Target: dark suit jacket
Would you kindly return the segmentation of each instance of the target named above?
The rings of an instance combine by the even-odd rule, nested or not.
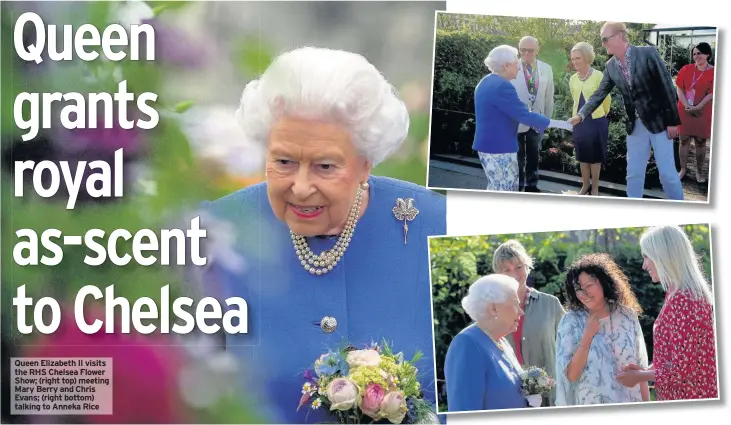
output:
[[[677,107],[677,92],[671,77],[664,63],[657,50],[650,46],[631,46],[632,53],[630,73],[632,82],[631,90],[622,72],[617,58],[613,57],[607,62],[602,81],[597,89],[578,113],[584,117],[589,116],[604,100],[616,85],[622,95],[629,120],[626,128],[629,135],[634,130],[635,116],[635,110],[645,127],[651,132],[655,134],[665,131],[667,127],[680,125],[680,119]]]

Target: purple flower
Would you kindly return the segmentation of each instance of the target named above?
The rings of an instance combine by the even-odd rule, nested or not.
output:
[[[141,23],[150,25],[154,28],[156,45],[155,48],[156,60],[164,64],[172,67],[194,69],[200,68],[209,61],[208,55],[205,49],[205,44],[198,40],[193,39],[178,29],[158,19],[143,19]],[[145,45],[144,35],[141,35],[141,45]]]
[[[144,143],[144,137],[141,131],[136,128],[127,130],[122,128],[115,122],[113,128],[104,128],[104,122],[101,118],[95,128],[89,128],[66,130],[59,139],[60,146],[63,151],[79,153],[81,152],[96,153],[107,155],[111,155],[120,148],[124,150],[124,157],[127,158],[135,157],[141,153]]]

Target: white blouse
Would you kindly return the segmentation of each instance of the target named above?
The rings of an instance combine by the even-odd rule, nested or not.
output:
[[[588,312],[570,310],[562,319],[558,328],[556,351],[556,372],[557,406],[642,402],[640,384],[628,389],[617,381],[616,377],[624,364],[637,364],[647,368],[648,364],[647,351],[640,324],[635,312],[625,307],[619,307],[608,317],[600,320],[601,328],[592,340],[585,368],[578,380],[570,383],[566,375],[567,368],[581,340],[588,317]]]

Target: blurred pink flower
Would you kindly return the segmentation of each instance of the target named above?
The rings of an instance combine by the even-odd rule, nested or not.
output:
[[[99,332],[88,335],[79,330],[76,324],[71,305],[62,306],[62,315],[60,327],[55,333],[42,337],[31,346],[21,347],[23,356],[39,357],[100,358],[112,358],[113,370],[113,402],[111,415],[81,415],[82,422],[89,423],[178,423],[192,421],[191,412],[179,397],[177,378],[184,361],[184,353],[169,344],[174,342],[163,335],[145,336],[133,334],[122,334],[119,319],[115,320],[116,333],[108,334],[104,332],[105,324]],[[96,318],[105,322],[105,311],[100,307],[88,307],[85,313],[86,323],[92,323]]]

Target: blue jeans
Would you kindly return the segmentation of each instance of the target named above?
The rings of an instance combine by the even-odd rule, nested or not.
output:
[[[673,140],[669,139],[665,131],[655,134],[651,133],[642,123],[640,119],[636,119],[633,133],[627,136],[627,197],[632,198],[643,198],[646,171],[651,149],[653,151],[663,189],[668,198],[674,200],[684,200],[684,195],[682,185],[675,165],[674,148]]]

